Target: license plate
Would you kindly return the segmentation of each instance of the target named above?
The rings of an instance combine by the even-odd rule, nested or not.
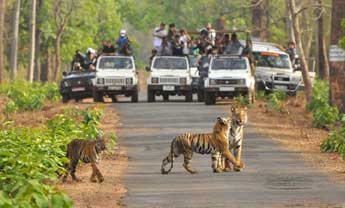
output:
[[[219,90],[222,91],[235,91],[235,88],[233,87],[220,87]]]
[[[121,90],[122,89],[121,86],[110,86],[109,85],[108,90]]]
[[[287,90],[287,86],[283,85],[274,85],[274,88],[280,90],[285,90],[283,91]]]
[[[85,91],[85,87],[74,87],[76,88],[72,88],[73,93],[74,92]]]
[[[163,91],[174,91],[175,89],[175,87],[173,86],[163,86]]]

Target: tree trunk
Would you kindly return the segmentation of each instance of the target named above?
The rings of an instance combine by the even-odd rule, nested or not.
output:
[[[252,33],[253,37],[261,40],[262,41],[267,41],[268,37],[268,16],[267,18],[268,12],[268,1],[266,0],[253,0],[251,1],[252,7],[252,28],[253,26]]]
[[[35,56],[35,44],[36,34],[35,36],[36,28],[36,0],[31,0],[31,5],[30,24],[30,44],[29,67],[28,80],[29,82],[33,82],[34,76]]]
[[[329,79],[329,68],[327,62],[326,64],[327,60],[328,62],[326,54],[324,33],[323,28],[324,20],[323,13],[321,5],[322,5],[322,0],[317,0],[317,4],[320,5],[316,10],[315,13],[317,20],[317,46],[317,60],[318,74],[320,78],[320,79],[327,80]]]
[[[4,31],[5,7],[5,0],[0,0],[0,83],[2,83],[3,79],[3,75],[5,70],[4,65]]]
[[[19,26],[20,8],[21,0],[17,0],[16,2],[15,11],[14,13],[12,23],[13,21],[13,34],[11,48],[10,68],[11,74],[11,79],[12,81],[16,79],[17,75],[17,65],[18,47],[18,42]]]
[[[330,58],[330,72],[329,76],[330,86],[330,103],[333,105],[338,107],[340,113],[345,113],[345,57],[338,52],[345,50],[339,48],[338,43],[341,38],[345,35],[340,25],[340,24],[344,17],[345,5],[345,0],[332,0],[332,24],[331,35]]]
[[[62,30],[59,30],[56,35],[55,44],[55,63],[54,72],[53,81],[57,81],[60,72],[61,60],[61,54],[60,56],[61,50],[61,40]]]
[[[41,81],[41,47],[42,35],[42,31],[40,29],[36,29],[36,33],[35,50],[35,64],[34,77],[34,81]]]
[[[287,30],[289,41],[289,42],[293,42],[295,43],[296,41],[294,32],[292,22],[292,16],[290,8],[290,0],[285,0],[286,6],[286,24]]]
[[[296,11],[296,7],[295,0],[289,0],[289,5],[287,5],[292,15],[292,22],[294,33],[296,40],[296,45],[300,52],[301,68],[303,80],[305,87],[306,99],[309,104],[312,100],[312,87],[309,75],[309,69],[306,58],[304,52],[302,40],[302,36],[300,31],[299,20]]]

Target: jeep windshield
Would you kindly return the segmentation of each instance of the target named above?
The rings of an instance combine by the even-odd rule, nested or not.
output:
[[[243,70],[247,69],[247,67],[246,60],[242,58],[216,58],[212,60],[211,69],[214,70]]]
[[[277,68],[290,70],[290,63],[289,56],[285,54],[274,53],[270,52],[253,52],[254,57],[257,62],[257,66],[260,67],[264,67]]]
[[[190,67],[198,67],[198,64],[199,58],[195,56],[189,56],[189,61]]]
[[[160,69],[177,70],[187,70],[187,66],[188,66],[186,58],[173,58],[163,57],[159,57],[155,59],[153,66],[154,69]]]
[[[99,69],[133,69],[133,63],[131,58],[123,57],[102,57],[99,59],[98,68]]]

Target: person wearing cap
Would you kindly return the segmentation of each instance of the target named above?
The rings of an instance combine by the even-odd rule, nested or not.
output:
[[[122,29],[120,32],[119,38],[117,39],[116,43],[118,47],[119,51],[125,44],[125,43],[129,41],[127,35],[126,30]]]
[[[90,71],[94,71],[96,69],[97,57],[97,52],[96,50],[92,48],[88,48],[86,52],[86,57],[84,61],[83,68]]]
[[[162,42],[163,38],[167,37],[167,32],[165,28],[165,23],[161,23],[160,26],[161,27],[155,28],[153,35],[154,39],[153,37],[153,45],[155,49],[158,49],[162,44]]]

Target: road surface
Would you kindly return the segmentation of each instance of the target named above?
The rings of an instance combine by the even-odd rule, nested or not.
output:
[[[267,138],[259,136],[249,122],[245,129],[245,134],[243,156],[246,166],[244,172],[212,173],[210,156],[194,154],[192,165],[200,172],[195,175],[188,174],[182,167],[182,156],[176,159],[172,172],[168,175],[160,175],[161,160],[168,155],[171,140],[178,134],[186,132],[208,132],[212,130],[213,123],[218,116],[227,116],[228,105],[206,106],[202,103],[166,102],[148,103],[142,102],[137,104],[127,103],[116,103],[115,107],[120,115],[122,124],[119,133],[121,145],[126,146],[129,158],[128,169],[123,178],[123,183],[128,189],[128,194],[121,203],[130,208],[137,207],[151,208],[156,207],[186,207],[190,208],[208,207],[212,208],[217,207],[345,207],[345,187],[334,183],[316,169],[304,163],[298,154],[286,151],[280,145]]]

